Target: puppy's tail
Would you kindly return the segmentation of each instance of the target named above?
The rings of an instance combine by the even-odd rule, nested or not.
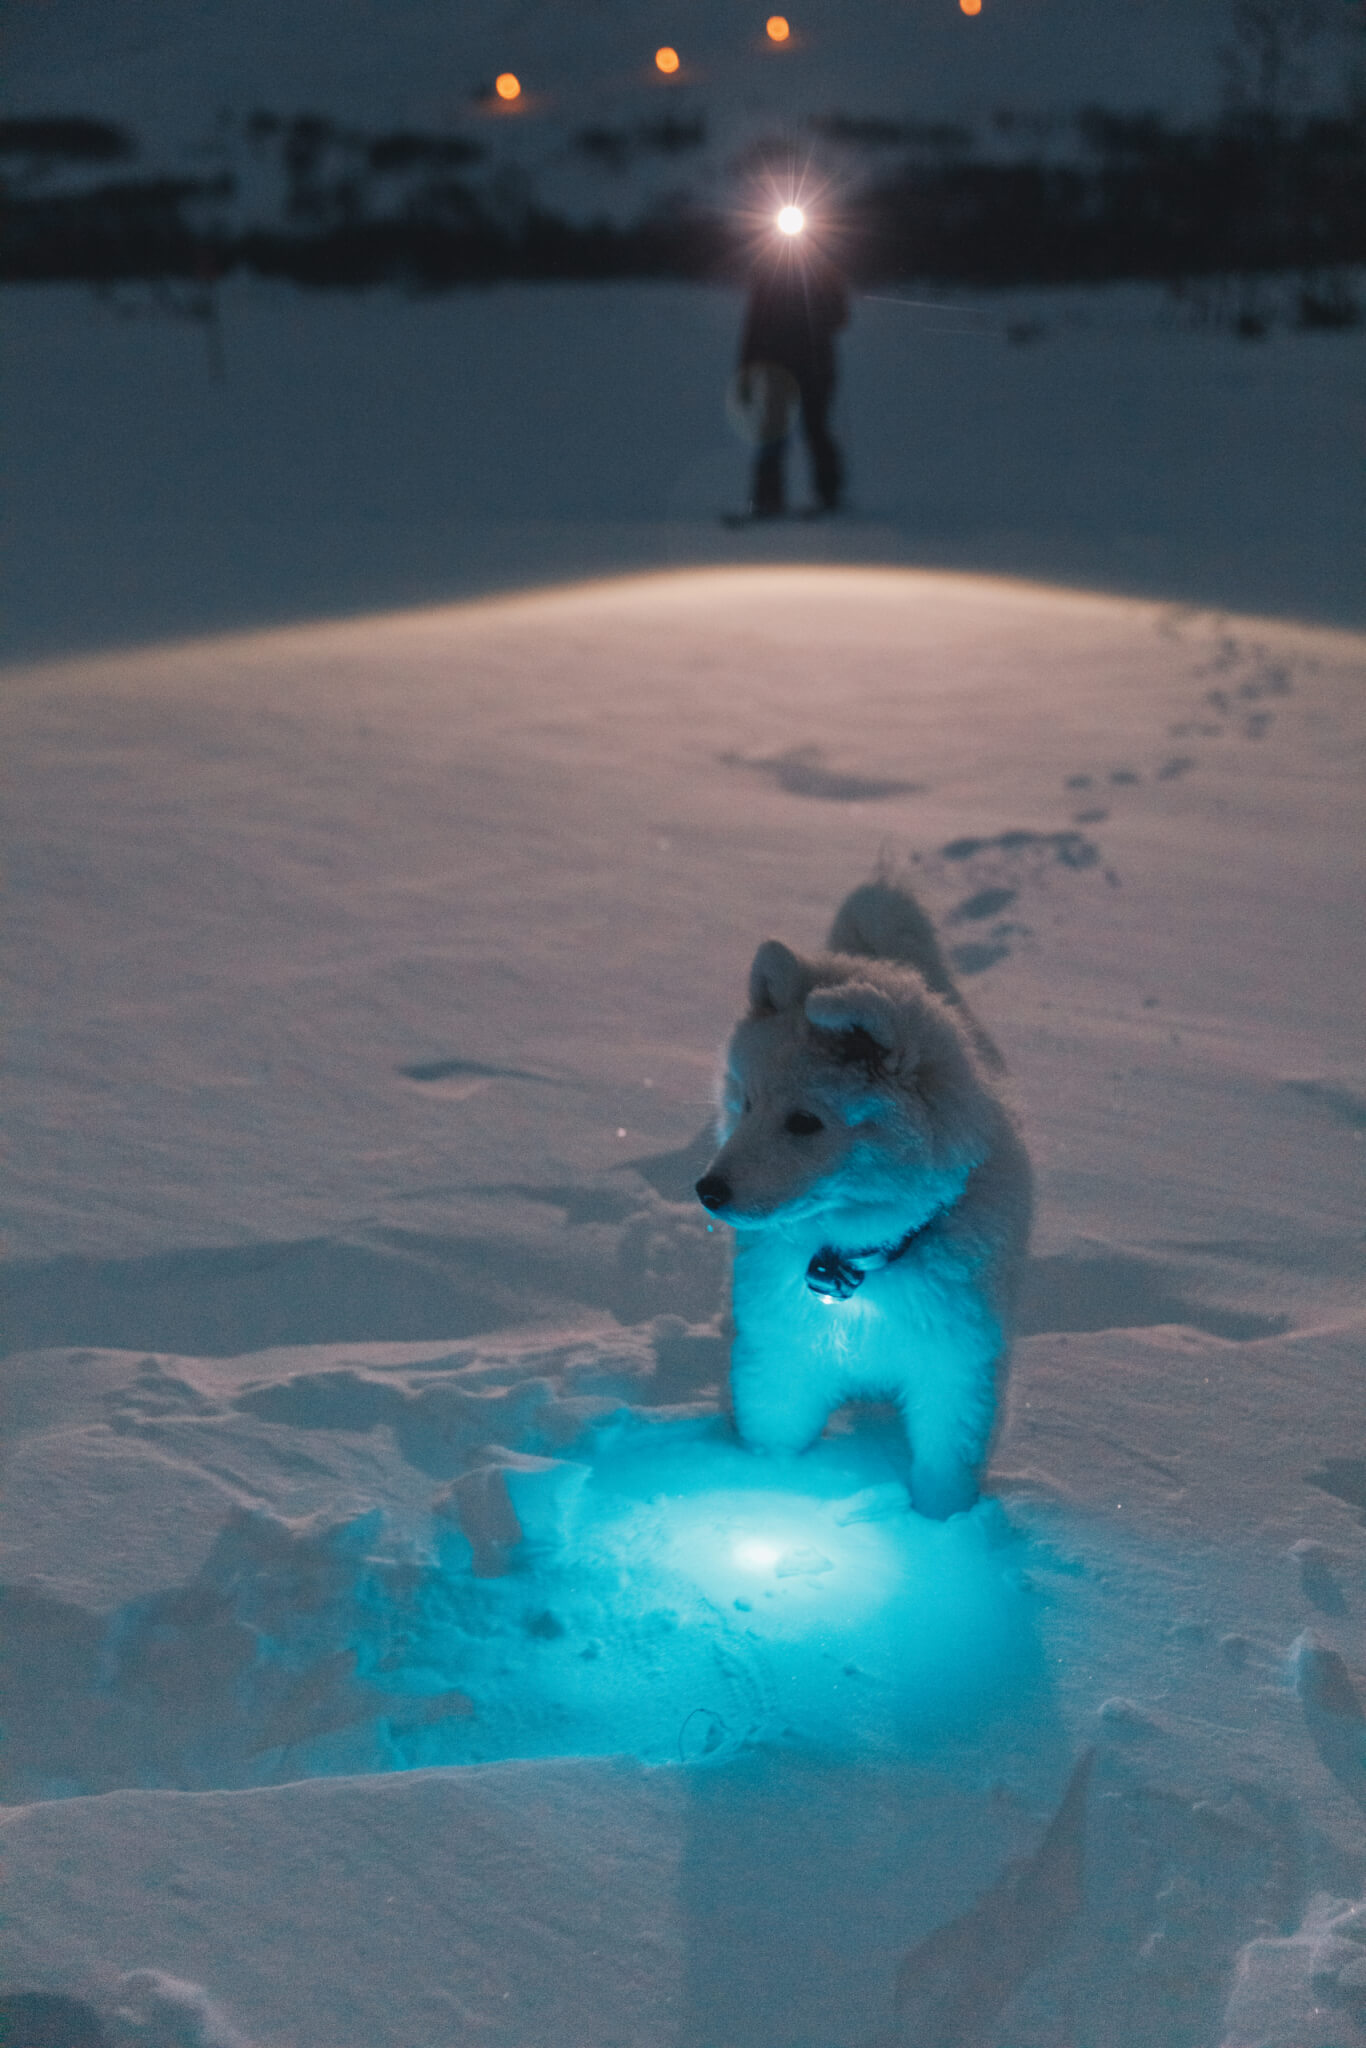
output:
[[[830,950],[839,954],[901,962],[913,968],[934,993],[958,1012],[982,1060],[997,1071],[1005,1066],[1000,1052],[963,999],[942,950],[932,922],[904,881],[892,869],[884,869],[871,881],[852,890],[835,915],[827,942]]]

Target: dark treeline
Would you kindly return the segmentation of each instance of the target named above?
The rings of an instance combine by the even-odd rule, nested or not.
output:
[[[240,269],[331,288],[397,284],[425,290],[491,280],[726,276],[738,260],[735,230],[723,215],[678,202],[627,225],[573,221],[545,207],[519,172],[487,168],[481,147],[459,135],[364,134],[313,116],[255,115],[245,126],[248,150],[277,177],[281,201],[271,222],[242,225],[239,177],[225,167],[201,178],[132,174],[133,139],[107,124],[74,118],[0,122],[0,278],[11,281],[212,278]],[[1025,137],[1010,156],[983,151],[966,129],[863,122],[835,115],[816,125],[835,145],[864,154],[863,183],[846,207],[851,267],[861,283],[926,281],[990,286],[1156,280],[1177,286],[1204,278],[1296,271],[1317,276],[1366,262],[1366,106],[1332,115],[1229,114],[1198,127],[1092,111]],[[665,134],[642,130],[623,139],[589,130],[573,146],[590,158],[651,149],[673,154],[702,145],[700,122]]]
[[[1344,266],[1366,261],[1366,110],[1290,121],[1264,113],[1230,116],[1206,127],[1174,129],[1154,116],[1127,118],[1091,110],[1074,123],[1075,152],[1059,160],[991,162],[959,154],[937,161],[911,161],[866,187],[859,208],[868,262],[878,277],[918,278],[988,285],[1146,280],[1175,282],[1223,273],[1247,274]]]
[[[191,204],[227,200],[235,184],[225,173],[216,178],[153,177],[110,180],[78,192],[18,196],[7,190],[0,199],[0,280],[19,281],[85,280],[94,282],[188,276],[202,269],[209,256],[230,266],[235,260],[229,242],[213,243],[197,230],[188,213]]]

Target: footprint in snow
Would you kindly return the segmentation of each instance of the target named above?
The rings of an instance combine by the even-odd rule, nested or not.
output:
[[[904,795],[923,793],[925,785],[907,781],[875,778],[837,771],[826,766],[823,748],[807,744],[770,757],[750,757],[731,751],[716,757],[723,766],[752,770],[769,778],[785,793],[824,801],[850,803],[881,800]]]
[[[1323,1545],[1310,1539],[1302,1539],[1293,1544],[1289,1554],[1296,1566],[1301,1589],[1314,1606],[1327,1615],[1340,1617],[1347,1613],[1347,1604],[1333,1567],[1332,1556]]]
[[[990,838],[965,837],[949,842],[939,849],[941,859],[957,862],[986,858],[1026,868],[1035,876],[1052,861],[1072,869],[1084,869],[1100,864],[1100,849],[1081,833],[1073,830],[1045,833],[1016,828]]]
[[[1291,1669],[1308,1731],[1324,1765],[1358,1804],[1366,1808],[1366,1714],[1347,1665],[1340,1654],[1320,1643],[1311,1631],[1304,1632],[1291,1647]]]
[[[1326,1457],[1318,1469],[1305,1475],[1305,1482],[1362,1511],[1362,1524],[1366,1527],[1366,1457]]]
[[[960,976],[969,977],[985,971],[1010,955],[1010,938],[1029,935],[1028,927],[1008,921],[996,922],[987,937],[971,940],[949,948],[951,965]],[[1018,892],[1014,887],[997,885],[978,890],[949,912],[946,922],[953,924],[967,922],[978,923],[999,917],[1015,900]]]
[[[1007,930],[1025,932],[1025,927],[1001,927],[999,933],[986,940],[969,942],[950,948],[949,958],[957,975],[968,977],[981,973],[1010,956],[1010,947],[1006,934]]]
[[[1318,1079],[1297,1079],[1284,1082],[1284,1088],[1325,1111],[1335,1120],[1358,1132],[1366,1131],[1366,1095],[1346,1085]]]
[[[947,922],[979,921],[995,916],[1009,906],[1015,899],[1017,892],[1014,888],[997,886],[980,890],[955,907],[949,914]]]
[[[449,1100],[465,1100],[482,1092],[492,1081],[502,1079],[532,1082],[554,1087],[572,1085],[552,1076],[531,1071],[454,1057],[401,1065],[394,1070],[402,1078],[420,1085]]]

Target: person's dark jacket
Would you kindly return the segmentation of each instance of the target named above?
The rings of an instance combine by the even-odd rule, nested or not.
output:
[[[834,336],[849,322],[848,290],[837,268],[807,243],[782,245],[762,262],[752,279],[738,363],[741,369],[759,363],[777,364],[789,370],[800,384],[833,382],[835,373]]]

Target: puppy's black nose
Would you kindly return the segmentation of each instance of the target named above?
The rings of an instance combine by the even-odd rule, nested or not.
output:
[[[731,1190],[728,1182],[719,1174],[709,1173],[696,1183],[695,1191],[699,1199],[708,1210],[715,1211],[727,1205],[731,1198]]]

